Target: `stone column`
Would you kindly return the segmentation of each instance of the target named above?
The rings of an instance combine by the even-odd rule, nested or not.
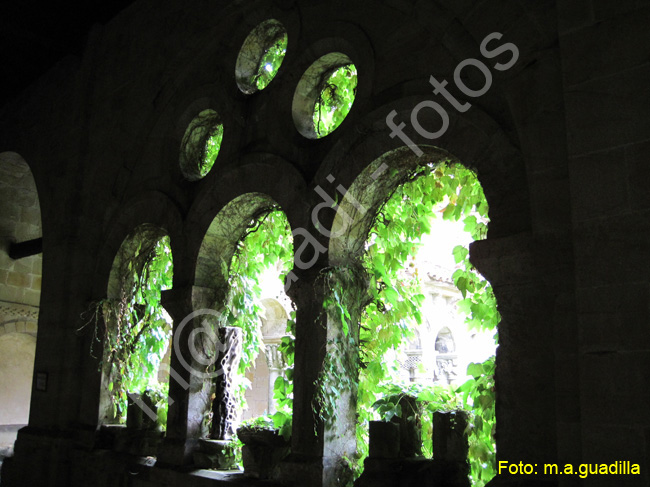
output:
[[[269,372],[268,406],[267,409],[269,415],[273,415],[277,411],[274,399],[274,385],[277,378],[283,374],[285,364],[283,356],[279,349],[279,341],[273,339],[273,341],[265,344],[265,355]]]
[[[527,234],[477,241],[470,245],[470,260],[493,286],[501,318],[499,326],[499,343],[496,356],[496,416],[497,460],[530,463],[555,463],[557,459],[556,422],[556,355],[559,345],[557,339],[570,331],[562,329],[572,326],[568,317],[563,315],[569,310],[559,305],[566,299],[566,277],[570,276],[571,250],[564,243]],[[497,476],[490,485],[499,485],[506,480],[506,476]]]
[[[295,370],[301,372],[294,374],[293,388],[294,394],[291,445],[291,455],[280,464],[279,480],[288,485],[307,485],[317,487],[322,485],[323,459],[323,433],[322,424],[316,423],[312,409],[312,402],[315,392],[315,383],[324,358],[327,339],[326,324],[323,319],[322,304],[315,299],[314,282],[320,268],[313,267],[306,271],[294,268],[293,272],[299,277],[292,282],[288,294],[296,305]],[[296,480],[301,479],[300,484]]]
[[[231,439],[235,433],[235,428],[239,421],[240,412],[235,399],[233,383],[235,383],[242,352],[242,328],[226,327],[218,329],[218,333],[221,349],[218,355],[216,375],[214,380],[216,385],[215,398],[212,404],[212,410],[213,414],[210,435],[213,439],[224,440]]]

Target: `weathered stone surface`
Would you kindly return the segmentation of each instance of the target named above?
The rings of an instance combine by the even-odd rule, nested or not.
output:
[[[287,441],[275,431],[267,430],[249,430],[243,428],[237,429],[237,436],[244,445],[242,449],[242,458],[245,476],[260,479],[266,479],[277,477],[276,469],[279,463],[288,455],[290,450],[288,441]]]
[[[240,413],[237,406],[234,387],[242,351],[242,332],[240,328],[229,327],[219,329],[218,333],[220,345],[216,366],[220,372],[216,377],[216,394],[212,404],[212,413],[213,411],[211,437],[220,440],[228,440],[234,436]]]
[[[399,456],[408,458],[421,456],[422,442],[421,423],[422,407],[421,403],[416,402],[416,398],[411,396],[402,396],[398,403],[401,407],[402,413],[400,417],[395,416],[390,420],[399,425]]]
[[[200,468],[222,470],[236,470],[235,459],[235,446],[232,440],[209,440],[201,439],[199,443],[198,451],[193,452],[194,467]]]
[[[433,459],[453,462],[457,462],[462,465],[466,462],[469,446],[467,438],[466,429],[468,425],[467,415],[464,411],[458,410],[459,411],[441,412],[437,412],[433,413]]]
[[[369,421],[369,458],[398,458],[400,451],[400,424],[392,422],[374,421]]]

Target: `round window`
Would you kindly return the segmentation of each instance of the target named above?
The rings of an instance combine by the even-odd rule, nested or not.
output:
[[[251,94],[266,87],[275,77],[285,57],[288,38],[284,27],[278,20],[270,19],[263,22],[253,29],[244,42],[237,59],[236,66],[236,81],[241,91],[247,94]]]
[[[292,111],[295,124],[300,133],[304,136],[310,138],[321,138],[333,132],[343,121],[350,111],[355,99],[357,84],[357,71],[355,66],[345,54],[339,53],[330,53],[320,58],[309,67],[303,75],[296,89],[293,100]]]
[[[208,109],[201,112],[191,121],[186,130],[181,143],[181,152],[180,163],[181,169],[186,178],[190,180],[197,180],[206,176],[214,164],[218,155],[220,149],[223,136],[223,125],[219,116],[214,110]]]

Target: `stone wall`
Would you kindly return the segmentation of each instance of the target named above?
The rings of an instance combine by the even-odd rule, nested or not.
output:
[[[42,257],[37,255],[15,260],[8,256],[10,244],[41,238],[41,219],[39,201],[34,179],[27,163],[17,154],[9,152],[0,153],[0,425],[23,425],[28,423],[36,342],[38,311],[40,299]]]
[[[292,455],[282,471],[285,484],[334,486],[344,473],[342,458],[352,444],[346,422],[354,423],[353,391],[336,403],[338,424],[322,423],[313,414],[314,383],[325,360],[328,338],[335,337],[342,323],[323,315],[319,271],[335,266],[354,266],[375,212],[396,186],[427,161],[458,160],[476,170],[491,209],[488,239],[471,244],[470,259],[493,286],[501,315],[497,361],[497,456],[514,463],[637,461],[643,475],[625,477],[626,486],[649,484],[648,358],[650,353],[647,329],[649,279],[645,270],[650,250],[648,180],[649,130],[647,5],[642,2],[572,1],[501,2],[433,1],[330,2],[291,0],[236,2],[138,1],[104,27],[92,30],[82,59],[66,59],[0,113],[0,150],[17,151],[32,167],[43,212],[43,284],[36,355],[36,369],[48,373],[47,391],[33,391],[29,428],[19,434],[15,457],[2,468],[9,487],[19,484],[17,472],[28,472],[30,485],[84,485],[86,470],[102,471],[101,454],[85,453],[101,444],[97,436],[100,380],[97,357],[89,353],[94,338],[81,317],[92,302],[104,297],[113,258],[126,235],[143,222],[160,226],[169,234],[174,255],[174,286],[162,299],[177,325],[197,306],[193,298],[211,277],[209,259],[228,256],[246,224],[263,208],[276,204],[284,210],[293,229],[304,229],[293,245],[311,265],[296,268],[289,293],[297,308]],[[353,108],[338,130],[319,140],[303,137],[294,123],[294,94],[303,74],[316,59],[331,52],[343,52],[358,67],[359,83]],[[275,80],[262,92],[244,95],[237,86],[234,69],[240,47],[253,28],[270,17],[284,24],[288,34],[287,56]],[[172,354],[171,366],[183,380],[170,382],[171,408],[162,457],[168,465],[187,466],[200,429],[203,382],[193,379]],[[224,138],[219,156],[211,172],[199,182],[185,179],[179,165],[181,141],[189,122],[206,108],[216,110],[224,120]],[[311,217],[323,200],[316,188],[335,196],[339,184],[350,192],[340,205],[356,222],[340,239],[330,239],[320,230],[331,229],[335,211],[324,210],[317,225]],[[492,77],[489,89],[479,97],[458,89],[454,74],[458,64],[467,59],[485,60]],[[484,58],[481,41],[496,31],[519,50],[516,65],[502,72],[491,68],[508,57]],[[428,101],[436,100],[449,116],[449,129],[434,140],[413,130],[413,120],[434,131],[442,121]],[[385,123],[392,112],[424,156],[418,159]],[[37,287],[37,266],[12,270],[11,283]],[[466,66],[461,79],[475,92],[486,84],[480,70]],[[538,485],[576,485],[577,478],[534,478]],[[456,104],[433,90],[429,77],[444,81]],[[587,479],[593,485],[621,485],[620,477]],[[35,291],[22,287],[23,297],[37,304]],[[384,162],[393,170],[372,178]],[[174,473],[170,486],[183,484],[182,474]],[[519,480],[500,475],[492,485]],[[355,211],[354,201],[362,203],[366,212]],[[472,106],[459,112],[458,101]]]
[[[13,332],[0,335],[0,376],[0,395],[1,399],[0,416],[0,425],[26,425],[29,417],[29,404],[31,392],[36,342],[35,336],[29,334]]]
[[[17,154],[6,152],[0,154],[0,324],[3,310],[13,303],[38,307],[40,298],[42,257],[37,255],[17,260],[12,259],[8,256],[9,246],[13,241],[17,243],[41,237],[41,216],[38,196],[33,176],[27,163]]]
[[[245,420],[269,413],[269,372],[264,352],[260,351],[253,368],[245,375],[251,382],[251,387],[246,392],[245,396],[248,408],[243,412],[242,419]]]
[[[634,463],[647,462],[650,454],[650,420],[646,415],[636,413],[650,401],[649,379],[646,373],[650,368],[650,336],[648,330],[650,287],[647,277],[637,274],[650,263],[650,164],[650,93],[645,87],[650,71],[650,44],[646,27],[650,12],[646,4],[626,3],[615,6],[606,2],[592,1],[579,5],[570,1],[559,1],[559,40],[563,53],[563,83],[566,111],[567,153],[572,213],[573,247],[575,257],[577,328],[567,338],[576,347],[570,353],[565,345],[558,370],[560,397],[559,448],[565,458],[624,458]],[[640,478],[625,480],[626,485],[649,485],[650,473],[647,466]]]

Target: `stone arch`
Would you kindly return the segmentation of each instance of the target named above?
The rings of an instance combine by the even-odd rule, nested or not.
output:
[[[361,171],[347,190],[337,208],[330,228],[329,245],[329,263],[331,267],[349,269],[351,273],[359,276],[356,281],[351,280],[344,284],[362,286],[366,285],[365,272],[361,263],[367,238],[381,205],[389,198],[398,187],[410,180],[413,176],[431,171],[440,164],[460,164],[458,158],[443,149],[429,146],[419,146],[423,154],[420,158],[409,147],[400,147],[387,152],[376,159]],[[337,404],[337,420],[329,447],[329,451],[338,452],[343,451],[353,439],[345,436],[345,432],[355,428],[354,417],[356,390],[351,390],[348,398],[342,395]],[[328,340],[340,336],[343,327],[339,317],[329,312],[327,320]],[[353,322],[364,312],[359,299],[348,303],[348,309]],[[364,289],[359,288],[356,294],[363,293]],[[412,352],[412,359],[420,359]],[[350,349],[342,353],[353,353]]]
[[[2,317],[2,310],[13,303],[38,309],[40,299],[42,264],[42,227],[39,197],[35,180],[28,164],[20,155],[14,152],[1,152],[0,157],[0,321]],[[34,243],[31,249],[18,248]]]
[[[458,375],[457,364],[457,356],[456,341],[452,332],[447,326],[442,326],[436,334],[434,343],[435,357],[435,363],[433,368],[434,372],[434,381],[442,382],[448,384]]]
[[[342,262],[349,262],[351,258],[358,259],[363,254],[365,241],[374,221],[377,211],[399,185],[407,181],[412,174],[429,163],[436,164],[445,161],[458,164],[458,159],[442,149],[431,147],[423,148],[427,157],[419,158],[407,147],[402,147],[386,153],[376,159],[360,173],[348,190],[337,210],[331,226],[332,235],[329,242],[329,263],[336,265]]]
[[[222,274],[222,261],[227,267],[235,253],[237,243],[239,242],[252,222],[272,208],[278,207],[277,203],[270,197],[261,193],[247,193],[239,196],[224,206],[214,218],[207,230],[199,248],[195,269],[194,287],[202,290],[194,295],[193,304],[195,309],[213,307],[223,299],[227,290],[227,277]]]
[[[160,229],[165,234],[169,236],[174,263],[174,287],[176,287],[176,269],[184,259],[185,251],[184,241],[182,237],[182,221],[179,208],[169,197],[158,191],[142,191],[138,195],[115,206],[109,213],[110,217],[105,225],[105,229],[101,236],[101,245],[95,259],[93,272],[96,277],[93,282],[90,303],[96,303],[107,297],[107,291],[116,257],[123,243],[135,229],[142,225],[151,225]],[[84,351],[93,350],[93,354],[84,352],[87,387],[82,388],[83,402],[88,406],[84,408],[84,421],[90,425],[100,424],[100,411],[106,411],[107,407],[105,389],[106,384],[102,382],[102,373],[100,366],[102,355],[98,349],[91,328],[86,327],[84,336],[85,340]],[[84,315],[87,324],[93,306],[89,307]],[[170,291],[163,291],[163,301],[165,294]]]
[[[0,449],[11,447],[18,428],[28,423],[33,384],[42,276],[42,223],[38,188],[31,168],[22,156],[15,152],[0,152],[0,433]]]
[[[1,323],[0,324],[0,336],[11,333],[24,333],[36,337],[38,329],[38,321],[32,317],[27,315],[23,315],[15,318],[8,319]]]
[[[134,272],[140,275],[146,266],[146,257],[163,237],[168,237],[167,232],[158,226],[147,223],[142,223],[130,231],[123,240],[113,259],[105,290],[106,302],[119,302],[119,309],[130,304],[124,301],[125,293],[129,293],[134,284],[131,277]],[[99,421],[102,425],[117,422],[113,411],[113,403],[110,392],[109,384],[113,382],[117,372],[111,368],[112,363],[109,359],[106,340],[116,325],[114,314],[106,315],[106,307],[98,304],[95,310],[97,327],[95,333],[105,333],[99,337],[102,341],[103,347],[102,351],[101,390],[99,401]],[[140,258],[134,260],[134,256],[139,252]],[[171,345],[171,338],[167,346]]]
[[[171,379],[167,435],[168,447],[171,455],[188,456],[187,449],[179,446],[202,437],[202,416],[209,406],[209,396],[203,388],[205,380],[193,374],[193,369],[187,361],[183,362],[179,357],[188,357],[187,343],[192,327],[185,319],[193,312],[206,306],[211,306],[226,289],[226,281],[221,273],[221,267],[211,267],[223,260],[228,261],[232,257],[236,243],[253,215],[263,212],[275,205],[281,207],[293,228],[300,219],[300,208],[305,205],[305,182],[295,168],[279,157],[265,153],[250,153],[239,158],[239,165],[226,169],[216,180],[197,182],[182,228],[178,228],[176,244],[172,238],[175,267],[173,289],[163,292],[163,303],[174,319],[174,339],[179,344],[173,346],[170,367]],[[217,254],[209,253],[208,247],[220,239],[219,221],[227,221],[225,214],[232,211],[243,218],[234,223],[233,235],[223,235],[226,246],[218,245]],[[251,194],[248,203],[236,209],[236,205],[227,206],[243,194]],[[178,462],[178,457],[172,456],[169,461]],[[221,212],[227,207],[226,213]]]
[[[512,144],[497,122],[476,107],[463,114],[456,113],[453,107],[446,108],[450,119],[449,129],[435,141],[428,140],[413,130],[407,134],[422,152],[420,156],[404,145],[400,137],[391,137],[391,130],[386,123],[387,116],[395,110],[394,122],[409,122],[412,110],[417,104],[432,99],[431,95],[419,94],[399,99],[368,114],[364,119],[359,121],[357,131],[346,131],[327,154],[314,180],[314,185],[319,184],[334,193],[339,184],[344,188],[350,188],[372,164],[375,169],[367,172],[368,182],[376,183],[369,176],[383,164],[404,166],[406,172],[429,162],[443,160],[460,163],[476,172],[477,177],[482,186],[490,208],[489,237],[501,237],[526,231],[530,226],[529,197],[525,166],[520,153]],[[367,197],[377,206],[386,196],[385,191],[406,173],[399,172],[391,175],[382,174],[382,180],[366,189]],[[418,118],[422,126],[435,127],[440,123],[433,110],[422,110]],[[334,212],[330,212],[329,217],[320,221],[326,228],[331,228]],[[355,220],[371,219],[367,214],[359,215],[357,210]],[[336,182],[330,183],[326,179],[329,174],[336,175]],[[373,208],[368,204],[364,204],[371,215]],[[383,196],[372,197],[374,191]]]
[[[175,330],[174,344],[179,346],[173,350],[172,369],[182,370],[187,384],[183,392],[176,388],[179,400],[174,397],[174,413],[170,407],[170,416],[186,423],[178,431],[187,438],[200,438],[207,434],[201,420],[203,416],[213,406],[211,396],[213,376],[199,372],[197,361],[189,350],[194,330],[203,326],[203,322],[182,320],[193,312],[202,313],[208,309],[215,318],[208,318],[212,326],[216,326],[229,288],[227,270],[236,251],[237,244],[244,236],[251,223],[272,209],[284,209],[273,197],[261,192],[246,192],[222,204],[233,190],[229,184],[230,176],[221,179],[224,192],[212,190],[199,196],[195,203],[195,208],[188,220],[194,223],[187,228],[193,243],[201,243],[195,248],[194,274],[191,278],[192,285],[186,288],[182,306],[175,313],[175,324],[184,323],[189,324]],[[255,187],[271,184],[281,176],[275,172],[263,181],[264,174],[270,168],[252,163],[252,167],[238,168],[237,172],[253,170],[245,180]],[[183,416],[186,412],[175,409],[178,402],[187,404],[187,417]],[[200,238],[196,239],[202,228],[204,233]],[[278,192],[281,183],[272,190]]]
[[[152,175],[163,183],[173,185],[179,193],[194,192],[197,184],[187,184],[179,167],[179,151],[184,133],[191,119],[204,109],[215,109],[224,123],[224,137],[217,163],[206,179],[211,184],[218,184],[218,179],[227,171],[232,169],[240,159],[243,129],[241,121],[246,118],[246,104],[241,102],[243,98],[258,98],[257,94],[253,96],[242,94],[235,81],[235,66],[239,50],[251,30],[264,20],[275,19],[281,22],[287,30],[289,42],[288,49],[283,65],[282,72],[295,54],[295,44],[301,32],[301,20],[297,10],[279,8],[274,2],[259,0],[242,5],[220,9],[217,4],[204,6],[205,16],[210,19],[210,26],[192,32],[191,36],[184,37],[184,47],[169,52],[173,57],[165,66],[163,77],[166,81],[155,99],[156,109],[148,113],[148,117],[140,127],[137,138],[143,144],[136,144],[122,167],[110,177],[115,183],[118,194],[126,194],[138,187],[129,187],[129,181],[137,181],[144,177],[151,179]],[[270,123],[262,129],[275,132],[276,123]],[[287,113],[290,109],[290,94],[285,94],[288,101]],[[287,136],[278,130],[277,136]],[[262,96],[268,96],[268,88]],[[287,85],[292,85],[291,76]]]
[[[294,167],[282,158],[269,153],[249,153],[240,158],[236,167],[229,169],[210,185],[201,185],[185,220],[182,232],[187,243],[187,255],[188,261],[187,272],[180,268],[179,279],[187,285],[191,283],[200,286],[205,277],[198,263],[204,239],[214,224],[213,230],[219,227],[214,218],[223,219],[225,214],[219,215],[224,208],[243,195],[250,194],[250,201],[238,200],[244,204],[240,209],[237,205],[229,206],[228,212],[240,213],[245,218],[276,205],[284,211],[292,228],[300,227],[303,222],[303,214],[308,202],[306,185],[304,179]],[[234,250],[235,241],[233,236],[226,236]],[[241,227],[238,231],[242,232],[248,223],[240,222]]]
[[[277,298],[263,298],[261,302],[264,306],[265,316],[261,318],[262,322],[262,332],[263,336],[274,338],[280,337],[284,334],[285,330],[282,326],[286,327],[286,323],[289,317],[286,307]]]
[[[101,299],[106,296],[106,286],[109,281],[114,265],[114,260],[124,242],[135,229],[143,225],[149,225],[159,228],[165,234],[169,236],[175,261],[184,253],[182,220],[179,208],[170,198],[160,192],[152,191],[144,191],[114,209],[113,217],[106,225],[107,229],[103,236],[104,243],[96,258],[94,271],[98,276],[93,293],[95,299]]]
[[[262,348],[254,366],[247,375],[251,383],[251,388],[245,393],[249,409],[244,415],[243,419],[258,416],[266,411],[271,416],[275,411],[273,395],[273,386],[277,377],[282,374],[284,366],[283,360],[278,348],[281,339],[286,333],[287,322],[289,315],[281,302],[275,298],[263,298],[261,302],[264,308],[264,316],[260,317],[262,324],[262,339],[264,347]]]
[[[452,353],[456,351],[456,345],[452,331],[450,330],[448,326],[442,326],[438,331],[436,335],[434,348],[437,352],[442,353]]]

